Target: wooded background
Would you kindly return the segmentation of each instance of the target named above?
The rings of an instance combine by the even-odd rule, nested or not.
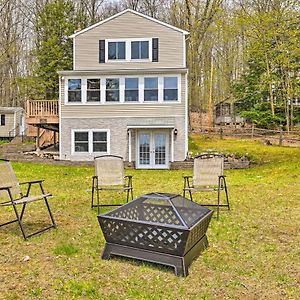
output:
[[[210,123],[213,113],[214,105],[221,102],[238,103],[239,113],[258,126],[265,127],[275,127],[281,124],[288,129],[300,121],[300,113],[297,104],[300,100],[300,5],[298,0],[143,0],[116,0],[112,1],[96,0],[0,0],[0,106],[24,106],[26,99],[58,99],[58,79],[57,70],[72,69],[72,40],[67,38],[76,30],[83,29],[128,7],[178,27],[189,31],[187,58],[189,73],[189,97],[190,111],[207,112]]]

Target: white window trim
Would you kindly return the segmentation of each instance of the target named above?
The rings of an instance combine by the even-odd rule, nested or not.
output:
[[[162,81],[162,100],[164,102],[178,102],[180,98],[181,90],[181,77],[175,76],[169,75],[171,76],[163,76],[162,79],[163,83]],[[179,99],[175,100],[165,100],[163,99],[164,97],[164,78],[173,78],[171,77],[177,78],[177,98]]]
[[[105,63],[110,63],[129,62],[152,62],[152,38],[133,38],[127,39],[129,38],[125,38],[123,39],[106,39],[105,42]],[[131,59],[131,42],[135,42],[133,41],[148,41],[149,45],[149,58],[147,59]],[[111,42],[125,42],[125,59],[108,59],[108,43]]]
[[[103,79],[99,77],[91,76],[89,77],[83,78],[84,81],[85,79],[85,92],[83,93],[85,96],[85,102],[81,101],[84,103],[95,105],[96,105],[102,102],[102,83]],[[87,85],[87,80],[90,79],[99,79],[100,81],[100,101],[87,101],[87,90],[88,92]]]
[[[85,100],[84,102],[83,95],[84,95],[83,90],[84,85],[83,83],[84,79],[86,82],[86,78],[77,76],[67,76],[69,77],[65,77],[65,86],[64,90],[65,94],[64,97],[64,101],[66,105],[81,105],[85,103],[87,102]],[[69,102],[68,99],[69,89],[68,82],[72,79],[81,79],[81,102]],[[86,95],[85,98],[86,100]],[[85,85],[86,87],[86,84]]]
[[[181,87],[181,76],[186,76],[180,74],[150,75],[132,75],[120,76],[116,75],[106,76],[65,76],[65,87],[64,104],[70,106],[84,105],[88,106],[109,105],[133,105],[142,104],[157,105],[158,103],[162,105],[172,103],[177,104],[182,102]],[[164,77],[177,77],[178,89],[178,100],[163,100],[164,84]],[[144,78],[158,78],[158,101],[144,101]],[[139,101],[125,101],[125,78],[138,78],[139,82]],[[81,79],[82,84],[81,89],[81,102],[68,102],[68,79]],[[101,102],[87,102],[87,79],[100,79],[100,92]],[[106,101],[106,79],[112,79],[114,78],[119,79],[119,93],[120,101],[112,102],[114,101]]]
[[[72,129],[71,132],[71,151],[72,155],[77,155],[81,156],[88,155],[95,155],[110,154],[110,129]],[[93,147],[93,137],[92,139],[93,132],[106,132],[107,134],[107,152],[94,152],[92,151]],[[88,132],[88,152],[75,152],[75,132]]]
[[[136,104],[140,102],[142,102],[141,93],[140,85],[141,85],[140,81],[142,80],[142,77],[138,76],[131,75],[129,76],[123,76],[124,86],[124,94],[123,103],[128,104]],[[125,82],[125,78],[134,78],[138,79],[138,101],[126,101],[125,98],[125,93],[126,89]]]

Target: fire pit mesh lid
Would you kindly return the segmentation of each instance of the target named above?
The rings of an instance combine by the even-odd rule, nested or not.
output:
[[[210,210],[179,195],[163,193],[151,193],[142,196],[133,201],[104,215],[119,219],[139,221],[150,223],[155,223],[161,225],[170,225],[180,227],[190,228],[207,214]]]

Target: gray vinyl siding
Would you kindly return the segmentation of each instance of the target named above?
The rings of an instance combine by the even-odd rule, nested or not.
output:
[[[180,68],[185,67],[184,48],[185,38],[184,34],[175,30],[130,12],[128,12],[122,15],[96,27],[76,36],[73,40],[74,48],[74,70],[113,70],[117,68],[121,69],[136,68],[142,69],[145,68]],[[117,61],[104,63],[99,64],[99,40],[114,39],[123,39],[137,38],[159,38],[159,62],[121,62]]]
[[[5,115],[5,126],[0,126],[0,137],[9,137],[9,132],[14,129],[14,113],[8,113],[0,112],[0,115]]]

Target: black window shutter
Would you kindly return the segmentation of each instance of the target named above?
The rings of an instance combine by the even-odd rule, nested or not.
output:
[[[159,50],[159,39],[157,38],[153,38],[152,41],[152,62],[158,62]]]
[[[105,40],[99,40],[99,63],[105,63]]]
[[[2,115],[1,113],[1,126],[5,126],[5,115],[4,114]]]

